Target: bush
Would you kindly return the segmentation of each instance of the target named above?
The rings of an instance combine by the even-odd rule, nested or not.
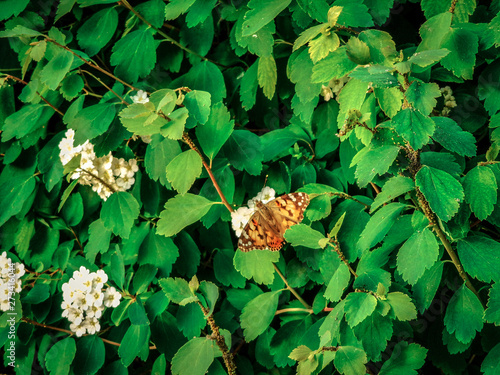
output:
[[[6,0],[2,2],[0,117],[1,122],[0,227],[3,252],[0,257],[2,295],[0,325],[5,367],[20,374],[169,373],[183,375],[220,374],[430,374],[498,374],[500,370],[500,208],[498,203],[500,132],[500,3],[478,4],[472,0],[423,1],[323,0],[252,0],[248,1],[152,0],[133,4],[108,0],[46,1]]]

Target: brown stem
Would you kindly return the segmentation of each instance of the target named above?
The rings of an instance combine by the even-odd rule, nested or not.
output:
[[[281,277],[285,284],[287,289],[301,302],[306,309],[310,310],[312,309],[300,296],[288,283],[286,279],[275,264],[273,262],[273,266],[280,277]]]
[[[110,77],[133,90],[137,91],[140,89],[138,89],[124,81],[120,79],[111,73],[107,71],[99,66],[85,59],[77,54],[69,48],[60,44],[54,40],[50,38],[46,38],[45,40],[54,44],[61,48],[66,50],[81,60],[86,64],[97,70]]]
[[[150,23],[130,5],[127,0],[122,0],[117,3],[123,6],[129,10],[137,17],[148,26],[156,31],[162,36],[169,42],[175,45],[188,53],[198,57],[203,60],[213,63],[222,67],[226,67],[225,66],[215,61],[211,60],[206,57],[200,55],[194,51],[184,46]]]
[[[329,245],[332,246],[337,253],[339,257],[342,261],[348,268],[351,274],[356,278],[358,277],[358,276],[354,270],[352,268],[347,260],[346,260],[344,255],[340,248],[340,245],[336,238],[330,238],[331,242],[329,242]],[[332,243],[333,241],[333,245]]]
[[[121,102],[127,106],[130,105],[124,99],[111,88],[108,86],[100,79],[90,72],[86,70],[80,69],[81,72],[89,74],[92,77],[96,80],[102,85],[109,91],[115,95]]]
[[[352,200],[360,204],[361,204],[367,208],[370,208],[370,205],[364,203],[351,196],[348,194],[341,192],[339,193],[328,193],[328,194],[333,196],[337,196],[341,198],[348,199]]]
[[[230,212],[233,212],[233,209],[225,197],[213,174],[211,169],[205,160],[202,154],[190,138],[188,134],[184,131],[183,138],[184,142],[189,145],[190,148],[196,152],[197,152],[201,159],[203,165],[207,171],[213,184],[223,203]]]
[[[53,105],[46,99],[37,91],[36,90],[36,94],[48,105],[56,112],[62,116],[64,116],[64,113],[58,109],[58,108]],[[28,83],[21,79],[17,77],[11,75],[7,75],[6,80],[11,79],[12,79],[25,85],[28,85]]]
[[[68,227],[71,232],[74,236],[77,243],[79,247],[82,251],[84,250],[82,245],[76,233],[73,229],[74,228]]]
[[[231,354],[223,336],[220,334],[219,327],[216,325],[212,314],[209,314],[209,310],[207,309],[198,301],[198,304],[202,310],[209,324],[213,334],[212,336],[215,340],[223,355],[223,359],[229,374],[230,375],[236,375],[236,366],[233,359],[233,355]]]
[[[370,182],[370,184],[376,193],[377,194],[381,193],[380,192],[380,189],[372,182]]]

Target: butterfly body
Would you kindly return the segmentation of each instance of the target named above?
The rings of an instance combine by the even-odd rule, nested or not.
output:
[[[298,192],[283,195],[267,203],[256,201],[256,211],[251,217],[243,230],[238,242],[238,248],[245,252],[253,250],[261,250],[268,249],[272,251],[279,251],[283,245],[284,241],[283,237],[286,230],[292,226],[301,222],[303,218],[303,213],[309,203],[309,197],[306,193]]]

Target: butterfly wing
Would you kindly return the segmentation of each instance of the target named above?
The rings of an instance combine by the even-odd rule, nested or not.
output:
[[[253,250],[257,250],[268,249],[272,251],[277,251],[282,248],[284,240],[283,236],[286,230],[292,226],[302,221],[304,212],[309,203],[309,196],[305,193],[291,193],[279,197],[260,207],[252,216],[242,232],[238,242],[239,249],[245,252]]]

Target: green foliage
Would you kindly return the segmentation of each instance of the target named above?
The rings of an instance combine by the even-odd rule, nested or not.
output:
[[[5,0],[0,8],[2,65],[0,69],[0,253],[26,269],[10,300],[1,300],[0,326],[5,364],[21,375],[36,370],[48,374],[142,373],[205,374],[408,374],[427,373],[496,375],[500,370],[500,346],[497,333],[500,322],[500,223],[498,158],[500,149],[500,18],[498,1],[480,5],[477,1],[385,0],[258,0],[236,1],[196,0],[149,1],[71,0],[37,2]],[[79,326],[67,304],[70,279],[88,272],[106,273],[102,289],[120,294],[93,295],[108,310]],[[254,197],[274,191],[275,197],[298,191],[309,195],[307,210],[287,195],[256,212]],[[237,234],[259,245],[284,245],[280,251],[261,250],[239,251]],[[16,345],[15,364],[10,365],[9,345]],[[14,342],[5,337],[15,327]],[[6,259],[0,265],[2,275],[6,275]]]

